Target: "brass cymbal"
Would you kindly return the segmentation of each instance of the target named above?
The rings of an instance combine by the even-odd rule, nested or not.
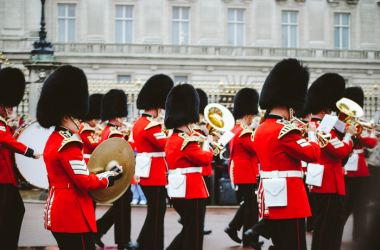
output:
[[[90,172],[97,174],[103,172],[107,171],[111,168],[115,166],[115,162],[119,164],[123,169],[123,174],[122,178],[116,181],[112,187],[104,189],[96,190],[89,191],[89,195],[98,203],[111,203],[121,197],[125,193],[129,186],[132,180],[135,170],[135,160],[133,150],[128,142],[120,138],[110,138],[101,143],[93,152],[90,158],[87,166]]]

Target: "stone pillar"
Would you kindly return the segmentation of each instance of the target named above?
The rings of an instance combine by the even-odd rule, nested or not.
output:
[[[29,81],[26,83],[29,84],[29,113],[33,121],[36,119],[36,109],[40,94],[41,89],[44,82],[47,77],[57,68],[62,64],[60,62],[48,61],[26,61],[22,63],[28,69],[29,73]]]

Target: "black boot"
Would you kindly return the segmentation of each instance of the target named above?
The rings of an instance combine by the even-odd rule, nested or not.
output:
[[[212,230],[210,229],[204,229],[203,232],[204,230],[204,235],[208,235],[212,233]]]
[[[104,248],[104,244],[101,240],[101,238],[103,235],[102,233],[96,232],[98,233],[94,233],[95,244],[102,248]]]
[[[242,242],[240,238],[238,236],[238,231],[230,228],[231,227],[227,226],[224,231],[227,233],[232,240],[240,244]]]
[[[247,237],[249,242],[249,245],[256,250],[261,250],[261,244],[259,244],[259,234],[255,231],[253,229],[249,229],[244,233]]]

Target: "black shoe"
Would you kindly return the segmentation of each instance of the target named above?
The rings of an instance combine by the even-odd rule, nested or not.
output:
[[[131,242],[128,242],[126,245],[126,249],[129,250],[135,250],[136,249],[136,245]]]
[[[182,222],[182,218],[181,217],[176,221],[180,224],[183,225]]]
[[[204,235],[208,235],[212,233],[212,230],[210,229],[204,229],[204,231],[203,229]]]
[[[98,232],[94,234],[95,242],[95,244],[102,248],[104,248],[104,244],[101,240],[101,237],[104,235]]]
[[[249,229],[244,233],[247,237],[249,242],[249,245],[256,250],[261,250],[261,245],[259,243],[259,234],[255,231],[253,229]]]
[[[263,246],[264,245],[264,241],[263,240],[259,240],[258,242],[260,246]]]
[[[134,245],[134,250],[138,250],[141,249],[139,244],[137,241]]]
[[[230,228],[231,227],[227,226],[224,231],[225,231],[232,240],[240,244],[242,242],[240,238],[238,236],[238,231]]]
[[[126,244],[118,244],[117,246],[117,250],[125,250],[126,248]]]

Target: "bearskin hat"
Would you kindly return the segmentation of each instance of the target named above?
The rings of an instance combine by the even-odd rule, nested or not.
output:
[[[167,98],[165,108],[165,124],[166,128],[171,129],[179,127],[186,125],[190,123],[195,123],[199,122],[199,108],[200,102],[199,97],[197,92],[192,85],[186,84],[174,86],[170,92]]]
[[[63,117],[67,116],[71,116],[78,119],[84,119],[88,111],[88,95],[89,97],[87,79],[83,71],[76,67],[67,65],[58,68],[48,77],[43,85],[37,107],[37,120],[42,127],[47,128],[60,125]]]
[[[321,111],[325,109],[329,109],[331,111],[338,111],[336,106],[336,102],[342,98],[344,94],[345,88],[345,81],[343,77],[338,74],[334,73],[326,73],[314,81],[310,87],[307,93],[307,98],[305,106],[305,109],[309,112],[313,114],[317,114]]]
[[[125,117],[128,115],[126,94],[122,90],[116,89],[112,89],[106,93],[102,98],[100,116],[102,121],[109,120],[120,117]]]
[[[95,119],[100,119],[101,101],[102,103],[103,94],[93,94],[89,96],[89,107],[88,112],[84,120],[87,121]]]
[[[172,88],[174,84],[172,80],[169,76],[162,74],[151,76],[141,89],[136,102],[137,106],[137,109],[147,110],[151,109],[160,108],[165,109],[165,103],[167,96]]]
[[[364,104],[364,93],[361,87],[350,87],[345,89],[344,97],[349,99],[355,102],[363,108]]]
[[[246,115],[252,115],[250,114],[256,115],[258,112],[258,104],[259,96],[258,92],[254,89],[250,88],[242,88],[244,89],[239,90],[236,95],[234,99],[234,105],[233,114],[235,119],[239,119],[245,116]]]
[[[309,69],[296,59],[288,58],[290,59],[285,59],[277,63],[271,71],[266,79],[261,92],[259,104],[261,109],[266,110],[270,110],[276,107],[283,107],[292,108],[295,110],[302,109],[304,105],[309,79]]]
[[[0,103],[7,107],[13,107],[18,105],[21,101],[24,95],[25,87],[25,79],[24,75],[20,69],[8,67],[0,70]]]
[[[208,104],[208,97],[206,93],[201,89],[197,88],[196,90],[199,96],[200,101],[199,110],[199,114],[204,114],[204,110],[205,108]]]

